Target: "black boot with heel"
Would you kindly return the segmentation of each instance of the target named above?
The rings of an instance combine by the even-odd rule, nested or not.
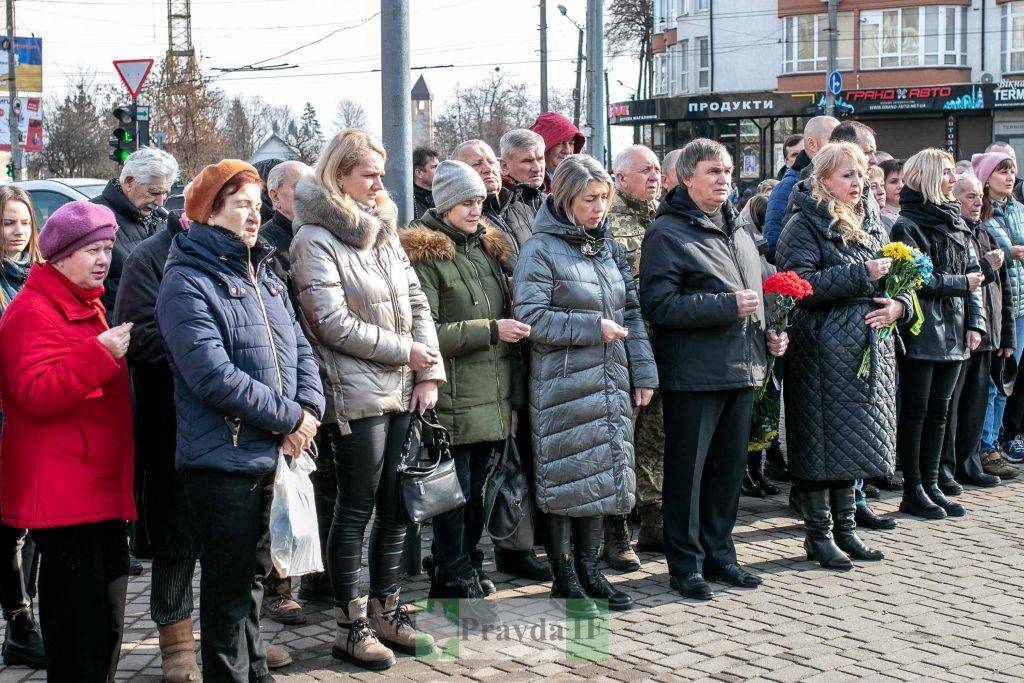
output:
[[[853,560],[870,561],[879,561],[885,558],[881,551],[869,547],[856,535],[856,505],[854,488],[850,486],[830,490],[830,497],[833,519],[833,530],[835,544]]]
[[[576,571],[581,587],[589,597],[607,601],[609,609],[618,611],[631,608],[634,602],[631,596],[613,587],[601,573],[597,552],[603,537],[603,518],[598,516],[573,519],[575,552],[574,553]]]
[[[830,513],[830,490],[820,490],[799,492],[800,502],[804,517],[806,532],[804,547],[808,561],[815,560],[824,568],[842,571],[850,571],[854,566],[849,557],[834,542],[832,531],[832,517]]]

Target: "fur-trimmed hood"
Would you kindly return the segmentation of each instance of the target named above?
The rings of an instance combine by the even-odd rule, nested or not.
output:
[[[422,220],[413,222],[406,228],[399,231],[399,236],[403,247],[411,262],[431,260],[454,260],[457,246],[452,236],[442,228],[434,226],[435,221],[430,221],[430,211]],[[480,224],[485,230],[474,235],[465,235],[465,240],[480,239],[483,250],[491,257],[500,263],[509,255],[510,249],[506,238],[500,230],[484,219],[480,219]]]
[[[319,225],[329,231],[341,241],[357,249],[363,250],[383,245],[396,232],[397,216],[397,208],[383,192],[379,194],[376,212],[372,214],[363,210],[359,210],[358,219],[353,221],[351,216],[333,200],[327,190],[318,184],[314,176],[308,175],[299,180],[294,191],[294,208],[295,218],[293,224],[296,230],[307,224]]]

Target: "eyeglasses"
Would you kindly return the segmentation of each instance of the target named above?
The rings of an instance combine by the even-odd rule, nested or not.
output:
[[[165,189],[163,188],[148,188],[147,191],[151,196],[156,197],[162,196],[170,194],[170,188]]]

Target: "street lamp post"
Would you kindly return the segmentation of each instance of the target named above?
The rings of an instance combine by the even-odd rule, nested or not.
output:
[[[567,9],[565,5],[559,4],[557,8],[561,14],[569,20],[578,30],[578,49],[576,71],[576,82],[574,92],[574,108],[573,123],[578,129],[580,124],[582,92],[582,66],[586,58],[584,52],[584,28],[571,17],[567,13]]]

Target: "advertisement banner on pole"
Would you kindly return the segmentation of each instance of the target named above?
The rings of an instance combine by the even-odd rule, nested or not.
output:
[[[34,37],[15,37],[16,79],[17,88],[21,92],[43,93],[42,39]],[[6,90],[8,77],[8,47],[6,37],[0,37],[0,88]]]
[[[41,97],[18,97],[18,108],[20,109],[19,128],[22,138],[22,147],[27,152],[41,152],[43,147],[43,129],[42,125],[43,111]],[[9,126],[4,125],[0,127],[0,151],[11,151],[10,131]],[[10,99],[3,95],[0,99],[0,121],[7,121]]]

